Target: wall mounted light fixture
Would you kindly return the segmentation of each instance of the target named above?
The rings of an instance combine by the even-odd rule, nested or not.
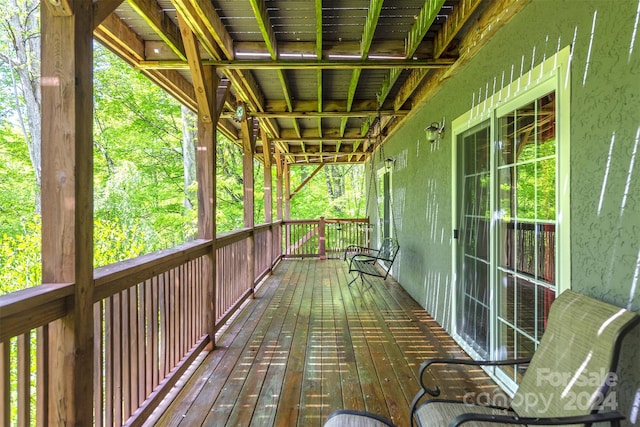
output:
[[[439,140],[441,136],[444,132],[445,122],[444,116],[441,122],[434,122],[427,126],[424,130],[426,134],[426,138],[428,142],[434,143]]]
[[[392,157],[387,157],[384,162],[386,170],[389,171],[391,171],[395,162],[395,159]]]

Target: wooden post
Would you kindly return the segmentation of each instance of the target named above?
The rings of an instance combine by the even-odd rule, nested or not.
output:
[[[93,113],[93,1],[79,0],[58,8],[55,2],[43,2],[41,13],[42,165],[42,279],[44,283],[74,283],[74,294],[69,314],[48,326],[50,341],[48,391],[48,425],[93,425],[94,372],[93,363],[94,322],[93,313]]]
[[[285,201],[284,206],[284,218],[288,220],[290,217],[290,203],[291,195],[290,197],[291,192],[290,173],[290,168],[289,164],[285,160],[284,169],[284,181],[285,185],[284,194]]]
[[[254,172],[253,159],[255,143],[254,126],[254,122],[252,118],[247,118],[241,122],[243,157],[243,171],[244,193],[244,226],[248,228],[253,228],[255,222],[254,217]]]
[[[269,140],[265,131],[261,129],[261,136],[263,149],[264,165],[264,199],[265,221],[267,223],[273,223],[272,201],[273,197],[272,186],[272,172],[271,149]]]
[[[325,239],[326,233],[325,229],[326,223],[324,217],[320,217],[319,224],[318,236],[319,240],[319,258],[322,260],[326,260],[326,237]]]
[[[274,146],[274,153],[276,168],[276,218],[278,221],[282,221],[283,217],[283,166],[282,157],[280,151],[277,146]],[[282,248],[283,246],[284,233],[283,227],[281,223],[279,229],[280,231],[276,237],[279,241],[279,247]],[[282,254],[282,249],[280,249],[278,254]]]
[[[277,220],[283,220],[283,167],[282,158],[279,149],[275,147],[276,173],[276,216]]]
[[[219,115],[217,111],[216,92],[219,80],[214,67],[207,66],[202,68],[204,92],[208,100],[207,107],[210,111],[198,111],[198,135],[196,157],[198,188],[198,238],[215,241],[216,231],[216,199],[215,195],[216,181],[215,169],[216,161],[216,126]],[[203,315],[204,329],[209,336],[210,342],[208,349],[215,348],[216,297],[216,245],[214,244],[203,265],[204,293],[203,297],[206,302],[206,310]]]
[[[254,118],[247,118],[241,122],[242,137],[243,145],[243,171],[244,193],[244,226],[252,230],[247,251],[247,266],[249,270],[249,277],[251,281],[252,291],[255,284],[255,247],[254,228],[255,224],[254,201],[254,166],[253,166],[255,146]]]
[[[267,135],[263,128],[261,131],[261,136],[263,149],[264,167],[264,199],[265,223],[269,224],[273,224],[273,214],[272,201],[273,197],[272,186],[272,173],[271,150],[270,143]],[[273,238],[273,228],[271,225],[267,238],[267,256],[271,267],[274,263],[272,246]]]
[[[283,169],[284,181],[284,217],[285,221],[290,219],[290,168],[289,164],[285,160]],[[285,249],[285,254],[288,254],[291,243],[291,232],[289,224],[284,224],[284,235],[285,243],[284,245]]]

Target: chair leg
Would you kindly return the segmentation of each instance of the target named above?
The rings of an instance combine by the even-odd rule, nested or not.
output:
[[[348,283],[349,288],[356,280],[357,280],[360,275],[361,277],[361,274],[357,275]]]
[[[361,279],[364,286],[365,282],[369,285],[366,289],[371,289],[373,287],[373,283],[362,274],[361,275]]]

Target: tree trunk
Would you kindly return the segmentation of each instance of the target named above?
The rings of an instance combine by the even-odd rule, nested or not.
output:
[[[7,63],[14,72],[14,95],[17,113],[33,167],[37,191],[35,204],[37,214],[41,212],[40,188],[41,184],[41,119],[40,112],[41,104],[40,81],[40,32],[38,11],[39,1],[32,1],[19,5],[16,0],[11,0],[2,6],[2,13],[6,18],[1,22],[3,37],[7,38],[7,51],[0,53],[2,60]],[[15,75],[19,78],[16,82]]]
[[[195,196],[192,186],[196,179],[196,164],[195,160],[196,134],[196,118],[194,113],[190,111],[184,104],[181,108],[182,124],[183,135],[182,140],[183,163],[184,169],[184,191],[185,195],[184,204],[185,208],[189,210],[193,208],[193,200]]]

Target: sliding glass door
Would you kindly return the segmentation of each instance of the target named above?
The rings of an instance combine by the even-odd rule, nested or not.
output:
[[[487,357],[490,351],[490,242],[489,235],[491,215],[490,192],[491,165],[490,158],[490,123],[486,121],[458,135],[457,139],[459,158],[459,177],[458,205],[460,209],[459,218],[459,227],[454,233],[457,238],[457,276],[459,280],[457,290],[456,331],[469,347],[482,357]]]
[[[453,189],[456,196],[453,202],[454,222],[454,261],[455,289],[453,305],[455,315],[454,336],[473,357],[498,359],[530,357],[535,351],[544,331],[550,306],[558,292],[570,286],[569,198],[569,93],[566,74],[559,72],[569,62],[567,49],[488,99],[474,110],[455,120],[452,125],[455,143]],[[491,375],[510,390],[515,390],[526,366],[495,368]]]
[[[497,345],[500,356],[508,358],[531,357],[544,330],[549,307],[556,294],[555,277],[556,255],[555,232],[556,228],[557,148],[555,103],[556,99],[555,93],[551,92],[506,113],[498,117],[497,174],[498,220],[496,224],[496,246],[497,256],[496,289]],[[510,380],[519,382],[521,373],[518,369],[506,368],[505,372]]]

